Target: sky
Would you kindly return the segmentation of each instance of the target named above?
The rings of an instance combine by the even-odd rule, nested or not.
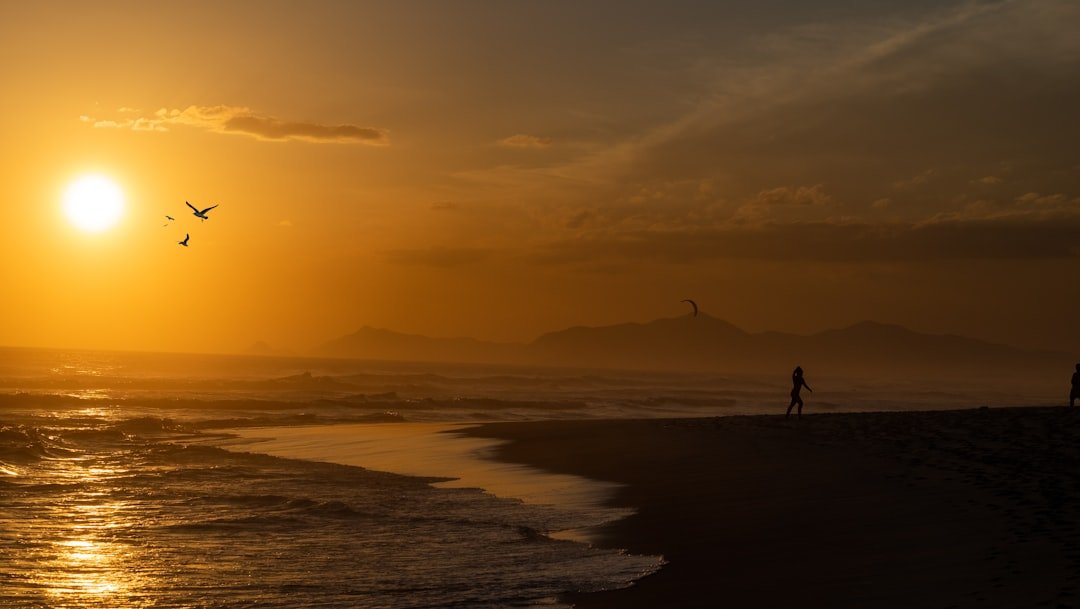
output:
[[[696,299],[703,311],[752,331],[812,332],[872,320],[1014,344],[1076,352],[1080,337],[1080,5],[1073,0],[941,1],[523,2],[0,2],[0,192],[5,202],[0,231],[0,345],[173,351],[241,351],[257,340],[297,353],[366,325],[420,334],[521,342],[566,326],[610,324],[686,314],[684,298]],[[71,224],[61,210],[64,189],[86,173],[107,176],[123,190],[126,210],[117,226],[91,234]],[[217,207],[203,223],[183,202]]]

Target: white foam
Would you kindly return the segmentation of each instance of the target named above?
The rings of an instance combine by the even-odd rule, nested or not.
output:
[[[451,478],[435,485],[450,488],[478,488],[502,498],[513,498],[529,504],[548,505],[582,514],[584,526],[554,533],[552,537],[588,542],[592,536],[592,527],[629,515],[632,510],[605,508],[605,503],[620,485],[613,483],[593,480],[578,476],[552,473],[524,465],[500,462],[490,458],[494,448],[501,444],[501,440],[470,437],[456,432],[473,425],[436,423],[380,423],[290,427],[250,428],[230,430],[254,451],[281,457],[330,462],[413,476]]]

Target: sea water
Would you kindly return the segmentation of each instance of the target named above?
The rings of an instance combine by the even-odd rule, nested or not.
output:
[[[582,494],[581,484],[603,493],[604,483],[578,480],[546,487],[534,471],[501,471],[502,482],[528,480],[521,488],[500,485],[490,473],[479,476],[438,450],[481,453],[486,447],[445,448],[455,439],[430,425],[555,418],[715,415],[766,411],[783,399],[784,383],[706,375],[663,375],[252,357],[134,354],[4,349],[0,351],[0,607],[514,607],[557,606],[560,593],[621,588],[661,567],[664,559],[596,547],[560,533],[579,530],[618,515],[567,498]],[[948,406],[972,400],[960,391],[923,396],[923,404]],[[366,440],[361,430],[386,425]],[[434,452],[426,463],[418,447]]]

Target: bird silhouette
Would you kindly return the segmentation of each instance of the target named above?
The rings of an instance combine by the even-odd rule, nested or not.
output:
[[[189,234],[185,234],[185,239],[181,241],[178,242],[179,245],[186,247],[188,246],[188,241],[190,237],[190,235]]]
[[[193,215],[199,218],[204,221],[209,217],[205,214],[219,205],[214,205],[204,209],[200,210],[189,203],[190,202],[185,201],[186,205],[193,210]]]
[[[163,227],[167,227],[169,224],[168,222],[175,220],[172,216],[166,215],[165,214],[165,218],[169,221],[164,224]]]
[[[695,301],[694,301],[690,299],[685,299],[680,302],[685,302],[690,304],[693,308],[693,315],[695,318],[698,314],[698,306]]]

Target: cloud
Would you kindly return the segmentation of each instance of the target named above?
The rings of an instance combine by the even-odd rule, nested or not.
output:
[[[574,229],[578,229],[586,227],[590,222],[596,218],[596,212],[592,210],[581,210],[565,219],[563,224],[565,228]]]
[[[391,263],[409,266],[415,266],[441,268],[448,268],[459,267],[483,261],[491,256],[492,251],[488,249],[464,247],[432,247],[430,248],[389,250],[386,254],[386,260]]]
[[[925,185],[937,172],[933,169],[928,169],[920,173],[911,177],[893,182],[893,188],[900,190],[911,189],[920,186]]]
[[[759,223],[780,216],[793,220],[793,214],[800,214],[796,219],[807,219],[805,213],[820,213],[810,208],[820,209],[830,205],[834,199],[826,193],[822,184],[816,184],[812,186],[784,186],[760,191],[751,199],[742,204],[735,212],[734,219],[739,222],[754,222]]]
[[[982,185],[991,186],[999,184],[1004,181],[1000,178],[995,176],[989,175],[970,181],[970,184],[975,185]]]
[[[181,125],[200,128],[217,133],[232,133],[250,136],[263,141],[303,141],[315,143],[347,143],[371,145],[388,145],[388,136],[385,130],[347,124],[331,125],[300,121],[290,121],[271,116],[256,113],[245,107],[220,105],[214,106],[192,106],[182,109],[160,109],[148,116],[115,120],[98,120],[85,115],[80,117],[80,121],[92,123],[95,128],[129,129],[139,131],[168,131],[172,126]],[[135,110],[122,107],[121,114],[132,114]]]
[[[890,211],[909,220],[940,207],[973,177],[999,175],[1004,159],[1023,167],[1022,175],[1009,175],[1009,184],[1024,190],[1070,188],[1059,175],[1050,186],[1040,178],[1060,165],[1075,166],[1075,152],[1067,146],[1077,131],[1069,120],[1080,94],[1075,77],[1080,38],[1074,35],[1080,16],[1075,3],[1061,0],[1026,1],[937,5],[898,4],[889,18],[807,22],[773,30],[745,44],[712,52],[705,41],[690,73],[672,72],[672,80],[694,75],[697,87],[681,98],[677,109],[580,139],[589,142],[560,164],[535,171],[600,184],[582,195],[571,192],[562,201],[599,206],[623,205],[628,191],[675,181],[712,181],[717,195],[732,201],[748,200],[775,184],[827,184],[835,206],[848,214],[872,212],[865,203],[887,196],[893,199]]]
[[[228,119],[222,126],[222,131],[244,133],[260,139],[279,141],[293,139],[315,142],[333,142],[375,144],[380,145],[385,144],[385,133],[378,129],[358,127],[353,125],[324,125],[313,123],[284,121],[271,117],[252,115],[238,115]]]
[[[772,224],[751,228],[714,227],[695,230],[641,231],[566,240],[550,243],[534,251],[529,257],[536,263],[548,265],[570,265],[608,263],[636,266],[646,263],[684,264],[723,259],[746,260],[838,262],[924,262],[951,259],[1080,259],[1080,218],[1066,219],[989,221],[953,221],[918,224],[900,223],[886,224],[817,222],[800,224]]]
[[[502,139],[497,142],[500,146],[516,148],[530,148],[535,149],[546,148],[550,146],[552,142],[551,138],[525,134],[517,134]]]
[[[1031,206],[1041,208],[1059,207],[1071,204],[1074,206],[1080,204],[1080,198],[1071,198],[1061,193],[1049,195],[1042,195],[1036,192],[1028,192],[1016,198],[1016,203],[1025,206]]]
[[[831,197],[824,192],[823,184],[818,184],[811,186],[787,187],[779,187],[759,192],[753,204],[770,206],[779,205],[825,205],[831,201]]]
[[[937,260],[1039,260],[1080,258],[1080,198],[1060,193],[1045,195],[1034,191],[1011,199],[962,199],[955,210],[912,219],[897,217],[883,223],[848,214],[820,185],[766,189],[733,211],[721,201],[707,207],[677,204],[636,208],[568,207],[552,210],[553,219],[565,229],[533,242],[532,247],[518,254],[537,264],[584,269],[596,266],[630,268],[646,264],[698,264],[726,260],[803,261],[856,263],[871,262],[927,262]],[[876,209],[892,209],[892,199],[878,199],[870,205]]]
[[[91,124],[94,128],[111,129],[127,129],[145,131],[167,131],[168,129],[158,121],[151,119],[143,119],[99,120],[87,115],[81,115],[78,119],[82,122]],[[120,111],[128,110],[123,108]]]

